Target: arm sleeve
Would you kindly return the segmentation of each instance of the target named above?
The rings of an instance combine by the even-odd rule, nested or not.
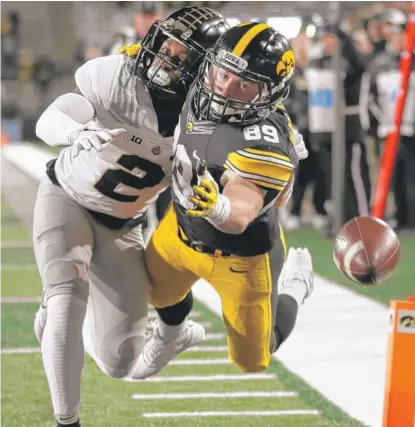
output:
[[[47,144],[51,146],[69,145],[73,142],[72,137],[74,133],[85,128],[88,122],[94,118],[95,110],[91,102],[81,95],[76,93],[67,93],[57,98],[45,111],[39,119],[36,125],[36,135]]]
[[[363,56],[358,51],[350,37],[343,31],[339,28],[336,28],[336,34],[342,43],[342,55],[346,58],[349,63],[348,71],[346,75],[345,82],[345,86],[348,87],[354,84],[362,75],[366,70],[366,65]]]
[[[381,119],[381,110],[378,104],[378,93],[376,81],[376,77],[370,72],[367,72],[363,74],[361,86],[359,106],[359,114],[362,127],[365,131],[368,131],[372,122],[378,123]]]

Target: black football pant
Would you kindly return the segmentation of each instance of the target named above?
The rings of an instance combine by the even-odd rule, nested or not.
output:
[[[370,214],[370,207],[371,187],[369,169],[367,158],[366,144],[362,141],[356,141],[346,140],[346,151],[345,180],[343,204],[344,223],[357,216],[365,216]],[[332,156],[331,144],[325,143],[320,148],[320,167],[324,171],[327,193],[332,194],[331,178]]]
[[[396,219],[399,227],[411,228],[415,228],[415,137],[408,137],[402,136],[400,142],[399,147],[398,148],[392,183],[392,189],[394,194],[396,209]]]
[[[318,215],[326,215],[327,213],[324,204],[327,199],[327,194],[324,171],[321,171],[319,165],[319,153],[314,151],[306,144],[306,146],[309,152],[309,156],[305,159],[300,161],[295,176],[295,184],[293,188],[293,192],[291,198],[292,203],[291,212],[292,215],[300,216],[305,193],[309,185],[313,185],[313,194],[312,201],[315,210]]]

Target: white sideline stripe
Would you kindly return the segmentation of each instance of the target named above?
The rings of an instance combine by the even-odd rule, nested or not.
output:
[[[1,303],[40,303],[41,301],[41,297],[1,297]]]
[[[205,412],[177,412],[143,413],[142,416],[146,418],[177,418],[190,417],[192,418],[201,417],[234,416],[280,416],[307,415],[320,415],[320,411],[316,410],[272,410],[270,411],[227,411]]]
[[[41,351],[42,350],[38,347],[34,348],[2,348],[1,350],[1,354],[12,354],[10,355],[17,354],[31,354],[40,353]]]
[[[258,392],[248,391],[241,391],[243,392],[213,393],[215,392],[199,393],[169,393],[147,394],[133,394],[131,398],[135,400],[161,400],[168,399],[166,400],[184,399],[225,398],[273,398],[271,397],[284,398],[297,397],[299,393],[291,391]]]
[[[226,352],[228,351],[228,347],[226,346],[208,346],[200,345],[202,346],[197,346],[189,348],[186,352]]]
[[[193,376],[159,376],[147,378],[144,382],[180,382],[193,381],[197,382],[214,381],[233,381],[244,380],[242,381],[251,380],[261,380],[274,379],[278,377],[273,374],[230,374],[228,375],[215,375]],[[127,382],[141,382],[144,380],[134,380],[130,378],[125,378],[124,381]]]
[[[177,359],[179,360],[174,360],[168,364],[171,365],[185,365],[183,366],[190,365],[230,365],[231,361],[228,359]]]

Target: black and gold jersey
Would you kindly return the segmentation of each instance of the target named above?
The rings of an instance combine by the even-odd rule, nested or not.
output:
[[[294,138],[290,119],[283,106],[279,106],[270,116],[255,124],[247,126],[229,124],[221,124],[195,119],[190,103],[187,103],[182,111],[179,124],[175,132],[175,157],[172,177],[173,201],[179,224],[187,239],[204,243],[210,247],[241,256],[253,256],[269,251],[279,236],[280,231],[277,219],[277,212],[274,206],[277,197],[285,187],[298,164],[298,160],[293,144]],[[234,235],[221,232],[203,218],[187,217],[185,210],[193,207],[188,198],[192,193],[192,186],[197,183],[196,164],[199,159],[205,159],[210,173],[219,185],[220,191],[224,191],[220,183],[221,175],[227,170],[231,170],[264,190],[264,206],[257,217],[242,234]],[[190,92],[188,99],[192,97]]]

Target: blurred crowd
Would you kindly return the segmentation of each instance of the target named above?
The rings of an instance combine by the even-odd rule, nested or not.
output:
[[[398,9],[387,9],[382,13],[362,22],[360,28],[351,30],[347,22],[337,25],[327,25],[322,22],[317,26],[314,38],[307,36],[305,28],[292,42],[297,66],[293,90],[286,103],[294,124],[303,136],[310,154],[308,158],[300,163],[293,192],[291,208],[283,216],[285,229],[294,229],[308,223],[318,230],[330,234],[330,225],[333,212],[332,195],[332,168],[333,144],[338,143],[333,137],[337,125],[335,108],[336,84],[337,77],[333,67],[333,56],[340,48],[341,94],[344,99],[345,141],[345,160],[343,203],[343,220],[346,221],[356,216],[370,214],[373,190],[378,169],[378,162],[386,136],[393,128],[393,115],[400,79],[399,59],[404,48],[407,15]],[[411,232],[415,231],[415,139],[414,132],[415,110],[415,75],[413,66],[401,131],[401,135],[392,182],[392,206],[387,219],[392,226],[400,231]],[[304,203],[307,189],[310,188],[312,209]]]
[[[400,80],[399,61],[404,44],[408,15],[397,9],[386,9],[381,13],[363,21],[346,21],[339,24],[328,23],[316,14],[312,19],[304,20],[299,34],[291,40],[297,66],[291,93],[285,103],[294,125],[303,136],[310,154],[307,160],[300,162],[290,208],[283,212],[282,218],[285,228],[294,229],[307,224],[326,234],[330,232],[333,209],[331,180],[333,136],[337,126],[335,104],[337,76],[333,68],[333,56],[340,50],[340,63],[345,122],[345,157],[343,215],[344,221],[356,216],[370,214],[373,189],[376,179],[379,158],[385,138],[393,125],[392,118]],[[19,16],[11,13],[2,20],[1,41],[2,81],[2,124],[4,129],[6,123],[11,139],[30,138],[35,125],[29,120],[23,121],[27,129],[21,129],[18,107],[15,101],[18,96],[12,85],[3,85],[4,81],[16,81],[20,90],[22,82],[31,82],[38,100],[32,115],[34,122],[51,99],[46,99],[50,85],[57,81],[59,76],[67,75],[72,83],[73,70],[88,60],[103,55],[117,53],[122,45],[140,42],[154,21],[163,17],[158,2],[142,2],[140,10],[130,14],[132,24],[121,26],[112,37],[112,41],[104,46],[90,45],[84,41],[79,43],[69,61],[69,68],[44,55],[37,56],[20,48]],[[392,202],[388,220],[397,229],[415,231],[415,140],[414,131],[415,109],[415,73],[412,71],[392,187]]]

